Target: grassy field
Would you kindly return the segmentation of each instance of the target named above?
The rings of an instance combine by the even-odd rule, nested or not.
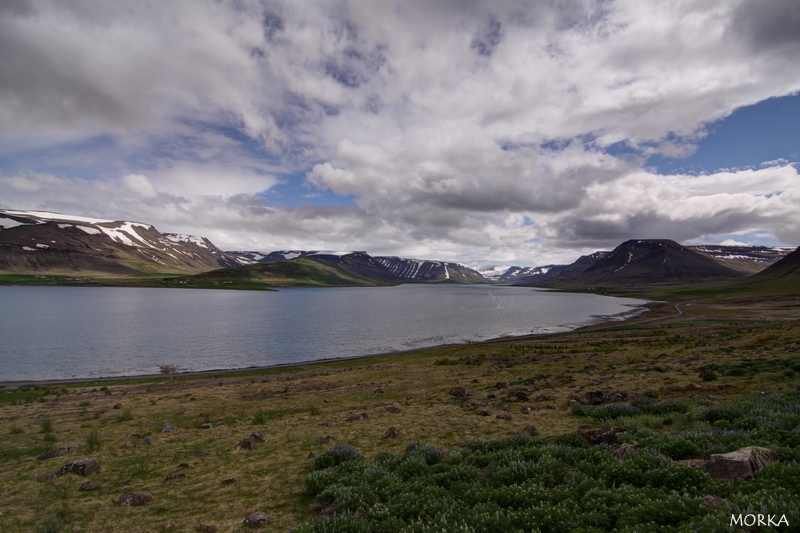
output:
[[[201,523],[225,531],[253,531],[241,523],[247,515],[260,509],[271,516],[263,531],[282,531],[318,520],[325,506],[307,490],[306,480],[314,465],[314,456],[337,444],[353,447],[371,463],[384,451],[401,456],[410,444],[421,443],[444,450],[447,458],[469,442],[501,439],[525,433],[547,441],[581,429],[609,425],[609,420],[574,408],[574,398],[595,391],[636,393],[659,401],[685,399],[696,405],[712,406],[753,391],[787,392],[800,385],[800,324],[797,297],[748,300],[700,300],[685,307],[686,315],[661,321],[582,330],[577,332],[255,372],[197,376],[166,375],[157,379],[22,388],[0,392],[0,531],[194,531]],[[642,413],[612,422],[633,431],[640,427],[665,436],[709,426],[680,412],[662,416]],[[102,487],[88,493],[77,488],[88,479],[72,475],[42,480],[67,462],[76,458],[96,458],[103,470],[90,478]],[[139,508],[116,505],[121,492],[140,491],[152,492],[153,500]],[[234,448],[255,429],[262,433],[265,441],[249,451]],[[74,445],[77,452],[41,461],[35,458],[44,451]],[[667,316],[675,312],[670,302],[656,307],[651,316]],[[397,428],[398,437],[382,439],[389,428]],[[509,396],[508,391],[523,391],[529,397]],[[449,394],[461,386],[466,397]],[[175,432],[161,431],[165,424],[173,425]]]

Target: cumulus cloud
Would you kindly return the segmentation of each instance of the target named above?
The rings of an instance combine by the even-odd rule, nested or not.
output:
[[[373,252],[476,261],[490,259],[530,263],[567,262],[579,254],[635,237],[665,237],[685,240],[766,229],[789,244],[800,226],[797,169],[787,160],[766,161],[763,167],[700,175],[662,175],[643,167],[648,156],[686,157],[706,134],[708,125],[745,105],[800,91],[798,9],[792,0],[764,3],[751,0],[664,2],[577,0],[532,3],[390,0],[373,3],[275,0],[179,1],[151,5],[135,2],[16,0],[0,6],[0,154],[12,164],[0,168],[0,199],[10,207],[43,208],[152,222],[163,230],[205,234],[226,248],[359,248]],[[269,190],[288,183],[305,190],[306,197],[323,191],[356,199],[353,205],[287,207],[266,202]],[[624,145],[635,155],[615,156],[607,150],[611,145]]]

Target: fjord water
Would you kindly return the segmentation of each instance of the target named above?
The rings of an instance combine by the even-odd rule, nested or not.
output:
[[[0,381],[65,379],[148,374],[157,374],[161,365],[171,365],[182,371],[244,368],[377,353],[549,331],[563,331],[613,315],[636,312],[643,300],[565,293],[517,287],[484,285],[406,285],[376,288],[293,288],[272,292],[177,289],[0,286]]]

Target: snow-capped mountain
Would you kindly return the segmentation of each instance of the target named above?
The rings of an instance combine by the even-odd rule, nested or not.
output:
[[[175,234],[162,234],[151,225],[138,222],[108,220],[40,211],[0,210],[0,271],[13,272],[97,272],[120,273],[165,272],[190,273],[244,264],[237,256],[223,252],[204,237]]]

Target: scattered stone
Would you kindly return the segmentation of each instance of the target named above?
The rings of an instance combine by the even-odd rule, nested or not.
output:
[[[701,502],[706,508],[710,508],[724,503],[725,501],[724,499],[717,496],[711,495],[706,495],[701,498]]]
[[[537,431],[537,427],[533,424],[530,424],[525,427],[525,432],[529,433],[533,433]]]
[[[101,487],[100,483],[95,482],[90,480],[85,482],[81,484],[78,490],[83,491],[90,491],[99,490]]]
[[[597,405],[609,403],[616,403],[625,401],[628,397],[628,393],[624,391],[617,391],[613,392],[607,391],[591,391],[585,393],[583,397],[573,396],[571,398],[584,405]]]
[[[118,404],[113,405],[113,409],[118,410],[123,408],[123,405],[120,403],[116,403]]]
[[[632,443],[625,443],[620,446],[614,450],[613,455],[617,461],[621,463],[624,462],[624,458],[630,450],[634,448],[635,445]]]
[[[557,407],[554,405],[550,404],[546,404],[544,407],[545,409],[556,410],[557,410]]]
[[[152,442],[152,438],[148,436],[143,439],[143,443],[149,445],[151,445],[153,441]]]
[[[320,426],[329,427],[332,425],[331,423],[326,421],[327,422],[323,422],[319,423]]]
[[[353,415],[347,418],[346,421],[350,422],[354,421],[363,420],[368,420],[369,418],[368,414],[366,413],[361,413],[357,415]]]
[[[713,479],[751,479],[754,473],[764,467],[777,461],[775,454],[770,449],[753,446],[749,446],[726,454],[712,454],[706,463],[704,469]]]
[[[142,505],[152,500],[152,494],[145,492],[127,492],[122,494],[119,498],[118,503],[120,505],[133,506],[137,506]]]
[[[469,396],[469,394],[464,387],[457,387],[448,391],[448,394],[455,397],[462,398]]]
[[[314,458],[318,455],[316,453],[312,451],[313,452],[308,452],[310,453],[306,456],[309,458]]]
[[[262,434],[257,430],[253,430],[250,435],[250,438],[252,438],[256,441],[262,443],[266,442]]]
[[[520,408],[520,412],[524,413],[528,413],[532,412],[533,408],[526,406],[524,406]]]
[[[203,451],[199,450],[195,450],[194,455],[197,457],[206,457],[211,455],[211,452]]]
[[[244,519],[243,525],[247,526],[254,527],[267,524],[269,519],[268,515],[262,511],[258,511],[251,514]]]
[[[578,430],[576,433],[587,440],[591,445],[606,444],[618,444],[619,437],[627,432],[621,428],[596,428],[598,429]]]
[[[596,386],[601,384],[605,381],[603,379],[599,378],[595,378],[590,380],[590,385]]]
[[[212,427],[214,426],[210,423],[204,423],[198,426],[199,429],[206,429],[206,430],[214,428]]]
[[[329,442],[332,438],[331,436],[327,435],[323,436],[321,436],[316,439],[316,443],[319,444],[325,444]]]
[[[511,409],[512,408],[508,405],[503,405],[501,409],[505,411],[510,411]]]
[[[496,419],[510,420],[512,419],[512,415],[505,413],[500,414],[496,415]]]
[[[373,392],[376,394],[383,394],[384,392],[384,390],[383,389],[379,387]]]
[[[495,399],[498,397],[494,394],[489,394],[488,396],[487,394],[487,399]]]
[[[205,533],[218,533],[218,529],[216,526],[204,524],[199,524],[196,529],[198,532]]]
[[[530,397],[528,393],[523,391],[515,391],[513,394],[509,393],[509,397],[516,397],[518,401],[522,401],[524,402],[529,401]]]
[[[188,469],[192,467],[187,463],[183,462],[185,463],[181,463],[177,466],[180,468],[183,468]]]
[[[236,445],[236,450],[250,450],[255,449],[256,444],[256,440],[251,437],[243,439]]]
[[[393,405],[388,405],[390,406],[385,406],[384,408],[387,412],[394,413],[400,413],[401,411],[401,409],[400,408]]]
[[[498,382],[495,384],[495,388],[498,389],[506,388],[506,387],[510,386],[510,382],[506,381],[504,382]]]
[[[678,460],[673,462],[678,466],[696,468],[704,468],[706,461],[702,459],[687,459],[683,460]]]
[[[239,479],[236,477],[230,477],[232,478],[227,478],[223,480],[222,480],[221,484],[224,485],[229,485],[234,483]]]
[[[534,398],[536,400],[535,401],[539,402],[550,401],[551,399],[550,397],[544,394],[540,394]]]
[[[36,459],[40,461],[46,460],[55,457],[64,455],[70,453],[77,452],[77,446],[69,446],[48,451],[38,456]]]
[[[691,383],[685,387],[688,390],[701,390],[704,388],[700,385],[695,383]]]
[[[82,459],[70,462],[61,467],[48,477],[51,478],[57,478],[70,473],[85,477],[99,473],[101,470],[99,463],[93,459]]]
[[[478,379],[476,379],[478,378],[474,379],[470,382],[473,383],[477,383],[475,384],[479,383]]]
[[[393,427],[391,427],[385,432],[381,438],[382,440],[386,440],[391,438],[395,438],[399,437],[400,433],[398,429]]]
[[[487,410],[477,410],[476,413],[477,415],[482,416],[489,416],[492,414],[491,411]]]
[[[171,482],[186,478],[186,474],[172,474],[174,475],[167,476],[164,481],[164,483],[171,483]]]
[[[164,424],[161,430],[163,432],[174,432],[175,430],[174,426],[168,423]]]

